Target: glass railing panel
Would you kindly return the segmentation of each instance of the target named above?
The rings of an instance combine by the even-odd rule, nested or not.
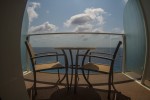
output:
[[[94,50],[101,52],[113,53],[118,42],[118,41],[122,41],[122,37],[121,33],[120,35],[105,34],[87,33],[80,33],[82,34],[76,33],[56,33],[50,34],[52,33],[48,34],[36,35],[30,36],[30,42],[32,45],[36,53],[37,52],[42,52],[57,51],[58,53],[62,53],[61,50],[58,50],[54,48],[61,47],[74,47],[72,48],[79,47],[88,47],[97,48]],[[123,49],[121,45],[121,48],[120,48],[116,59],[114,71],[119,72],[122,70],[122,65]],[[56,59],[54,58],[44,58],[37,61],[40,63],[46,62]],[[109,62],[107,61],[102,60],[98,59],[94,59],[95,62],[104,64],[109,64]],[[64,60],[62,56],[60,59],[59,57],[59,61],[64,65]],[[75,57],[76,51],[73,51],[73,58],[75,59]],[[81,64],[81,60],[79,58],[79,64]],[[82,53],[85,51],[81,50],[80,53]],[[70,62],[70,56],[68,56],[69,61]],[[67,55],[69,55],[69,52],[67,52]],[[53,72],[57,72],[55,71],[50,71]],[[70,66],[71,63],[69,63]],[[75,60],[74,62],[75,65]],[[86,60],[88,60],[87,58]],[[62,72],[64,72],[63,70]]]
[[[115,36],[108,34],[94,34],[94,33],[89,34],[83,33],[85,34],[80,33],[82,34],[76,33],[69,33],[71,34],[67,33],[68,34],[62,33],[58,33],[50,34],[52,33],[44,35],[44,32],[43,35],[36,35],[30,36],[30,43],[31,43],[33,47],[56,47],[54,48],[59,47],[114,47],[115,45],[119,40],[119,39],[123,39],[119,36],[113,35]]]
[[[26,71],[27,71],[27,63],[28,63],[27,59],[27,55],[25,43],[26,38],[28,31],[29,22],[28,15],[27,11],[25,10],[23,21],[22,25],[21,36],[21,45],[20,43],[21,47],[21,56],[22,68],[23,72]]]

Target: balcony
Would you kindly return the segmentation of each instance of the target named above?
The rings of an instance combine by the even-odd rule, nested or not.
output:
[[[108,33],[48,33],[42,34],[32,34],[28,35],[26,39],[31,43],[34,48],[35,52],[41,52],[56,51],[60,53],[62,52],[59,50],[54,49],[54,48],[59,47],[84,47],[82,46],[89,47],[96,47],[97,52],[98,51],[112,53],[114,49],[115,45],[119,40],[123,42],[123,44],[120,49],[116,59],[116,62],[114,68],[115,75],[114,76],[114,81],[116,89],[124,94],[123,95],[127,96],[131,98],[131,100],[148,100],[149,97],[150,99],[150,92],[148,88],[149,87],[144,86],[140,83],[142,79],[140,74],[128,69],[125,63],[126,61],[125,54],[126,56],[126,47],[125,36],[124,34]],[[38,86],[38,94],[35,99],[53,99],[59,100],[61,97],[55,98],[58,95],[55,95],[56,88],[50,87],[52,86],[56,83],[57,79],[57,75],[55,69],[54,71],[42,72],[37,73],[38,79],[37,78],[38,82],[37,88]],[[96,90],[98,94],[101,98],[103,100],[107,100],[107,84],[106,80],[108,80],[107,76],[96,73],[92,73],[89,80],[93,86]],[[80,70],[79,73],[79,81],[78,85],[81,89],[76,90],[80,93],[78,95],[72,95],[67,98],[71,98],[75,97],[79,100],[83,99],[92,100],[94,93],[92,96],[92,94],[86,97],[83,95],[87,95],[86,91],[82,91],[82,87],[87,87],[87,85],[81,74]],[[30,72],[30,63],[27,55],[26,61],[25,64],[28,64],[22,69],[26,72],[24,74],[25,82],[27,86],[31,83],[33,82],[32,74]],[[65,87],[67,81],[63,81],[60,85],[59,83],[59,88],[62,89]],[[50,60],[48,57],[47,59],[39,60],[39,62],[45,62]],[[62,78],[66,70],[62,70],[61,73],[61,78]],[[59,60],[65,66],[64,62],[63,61],[61,57]],[[100,61],[96,61],[99,63],[107,63],[109,62]],[[146,85],[149,86],[150,82],[146,80]],[[54,98],[51,98],[54,96],[51,96],[55,94]],[[71,76],[69,73],[69,77],[72,77]],[[71,73],[71,70],[68,72]],[[67,56],[69,53],[68,51]],[[75,54],[72,55],[75,56]],[[75,63],[75,61],[72,62]],[[63,98],[65,100],[66,98]]]
[[[3,27],[1,30],[1,56],[0,67],[1,65],[0,74],[1,72],[0,79],[0,99],[11,100],[28,100],[28,97],[25,88],[22,76],[21,63],[21,58],[20,49],[24,48],[23,50],[27,50],[24,47],[20,47],[20,38],[24,37],[26,38],[28,23],[29,25],[29,21],[27,20],[28,16],[24,18],[25,20],[22,20],[23,18],[23,14],[25,10],[26,2],[28,0],[17,0],[17,2],[11,1],[3,1],[3,3],[1,3],[1,12],[4,14],[1,14],[1,24]],[[129,84],[125,86],[125,83],[121,84],[115,84],[119,90],[120,91],[125,95],[129,96],[134,100],[149,100],[149,94],[150,94],[145,87],[146,84],[149,88],[150,87],[149,82],[150,77],[149,72],[150,71],[149,62],[150,57],[149,52],[149,41],[150,19],[149,8],[150,8],[149,4],[150,0],[128,0],[128,2],[123,14],[122,20],[119,20],[117,16],[116,19],[119,21],[124,22],[124,31],[126,39],[134,40],[130,41],[126,40],[129,42],[125,46],[131,47],[135,47],[134,43],[130,44],[134,41],[141,43],[141,35],[145,37],[143,40],[146,42],[141,44],[146,44],[146,49],[145,66],[144,64],[145,69],[142,69],[143,67],[138,71],[143,71],[143,74],[137,74],[139,75],[134,74],[135,72],[136,71],[131,71],[129,72],[123,71],[123,75],[128,73],[128,76],[130,73],[130,79],[131,77],[134,81],[135,85],[129,85],[133,82],[128,82]],[[25,60],[22,64],[23,64],[24,70],[25,71],[29,73],[30,72],[26,62]],[[116,0],[117,3],[108,0],[104,0],[102,1],[107,1],[118,6],[118,1]],[[120,9],[114,9],[115,13],[111,13],[117,15],[123,13],[116,12]],[[25,78],[29,78],[30,79],[31,78],[27,76],[31,74],[24,73]],[[58,7],[58,2],[61,6],[63,4],[62,3],[56,1],[57,2],[55,7]],[[111,26],[115,26],[116,21],[113,21]],[[52,4],[53,3],[48,3],[46,2],[50,8]],[[21,25],[24,28],[22,34],[21,31]],[[137,76],[137,78],[142,78],[142,82],[141,80],[135,80]],[[127,51],[127,52],[125,53],[130,55],[133,54]],[[134,48],[132,52],[139,50]],[[132,65],[135,69],[138,65]],[[47,93],[49,94],[44,96],[47,96],[50,94],[48,92],[41,92],[43,93]],[[129,59],[125,56],[126,60],[132,61]],[[111,11],[110,5],[109,7],[106,3],[106,7],[110,8]],[[100,3],[95,3],[99,5],[100,5],[101,1],[99,0]],[[25,24],[21,24],[22,22],[23,21],[25,22]],[[125,88],[119,89],[120,86]],[[59,14],[62,14],[60,17],[63,15],[61,11]],[[43,79],[42,75],[40,75],[41,77],[39,78]],[[38,0],[41,1],[45,2],[45,0]],[[85,0],[88,4],[92,4],[90,3]],[[44,6],[42,4],[41,8],[46,6]],[[36,20],[35,20],[35,22],[40,22]],[[44,21],[40,23],[42,23],[46,21],[45,19]],[[141,32],[142,29],[145,32]],[[57,19],[55,20],[60,19],[55,17],[55,18]],[[136,55],[132,57],[137,57]],[[22,56],[23,58],[27,56]],[[52,82],[56,80],[51,80]],[[42,15],[45,17],[45,14]],[[80,6],[76,6],[77,8]],[[84,9],[83,9],[81,13],[82,13]],[[47,76],[49,75],[51,74],[47,74]],[[138,43],[136,46],[139,45]],[[128,86],[129,88],[125,87]],[[122,0],[119,1],[122,2]],[[107,11],[109,14],[108,10]],[[27,65],[27,70],[26,68]],[[80,81],[82,80],[81,78]]]

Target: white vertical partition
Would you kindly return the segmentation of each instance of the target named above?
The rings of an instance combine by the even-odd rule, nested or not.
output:
[[[141,75],[142,75],[143,69],[144,69],[146,52],[146,35],[144,19],[140,5],[139,0],[128,0],[128,4],[127,2],[124,12],[124,29],[126,37],[126,71],[136,72],[137,73]]]
[[[1,0],[0,7],[1,7],[0,12],[1,12],[0,23],[1,27],[0,32],[1,36],[0,37],[0,43],[1,47],[0,52],[0,60],[1,58],[0,65],[0,96],[1,100],[29,100],[27,92],[25,86],[24,79],[22,73],[21,63],[20,44],[21,30],[21,26],[23,18],[23,15],[25,8],[27,0]]]
[[[150,11],[149,10],[150,8],[149,3],[150,5],[150,0],[140,0],[142,9],[143,10],[143,14],[145,19],[146,32],[147,34],[146,33],[147,39],[147,57],[146,62],[147,60],[143,73],[142,82],[146,85],[144,82],[146,80],[150,80],[150,45],[149,47],[150,41],[150,34],[149,36],[150,32]]]

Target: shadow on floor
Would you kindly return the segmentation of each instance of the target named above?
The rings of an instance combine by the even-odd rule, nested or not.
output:
[[[108,100],[107,97],[108,91],[106,90],[96,89],[83,87],[79,87],[77,88],[77,92],[75,95],[72,88],[68,93],[66,89],[67,88],[63,88],[57,89],[59,88],[55,86],[55,87],[53,86],[51,87],[43,87],[37,88],[37,93],[36,100]],[[111,100],[130,100],[129,97],[126,96],[120,93],[115,93],[117,92],[112,91],[111,98]]]

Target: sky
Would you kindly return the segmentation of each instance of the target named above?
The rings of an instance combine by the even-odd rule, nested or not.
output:
[[[113,33],[124,33],[123,24],[123,13],[125,5],[126,4],[128,0],[28,0],[27,6],[26,8],[28,13],[29,19],[29,28],[28,32],[29,34],[42,33],[61,32],[94,32]]]

